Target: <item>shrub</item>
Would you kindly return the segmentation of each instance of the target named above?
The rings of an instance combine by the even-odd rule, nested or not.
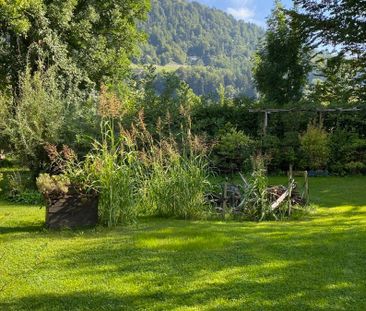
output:
[[[226,129],[219,134],[218,141],[213,149],[213,161],[215,166],[221,171],[226,173],[231,172],[229,173],[240,171],[247,169],[250,162],[250,158],[254,151],[254,143],[243,131],[239,131],[227,124],[228,129]]]
[[[344,167],[347,172],[351,174],[362,174],[366,172],[366,164],[362,162],[353,161],[345,164]]]
[[[42,204],[43,202],[42,197],[39,192],[36,191],[31,185],[30,180],[30,176],[27,174],[19,172],[12,172],[6,175],[5,185],[4,198],[8,201],[15,203],[32,204]]]
[[[282,148],[281,156],[283,165],[282,166],[283,169],[287,169],[290,163],[291,164],[297,164],[298,160],[298,152],[300,145],[299,136],[297,132],[292,131],[290,132],[285,132],[283,138],[281,142]]]
[[[41,205],[44,203],[43,199],[41,195],[38,191],[31,189],[27,189],[23,191],[23,192],[11,195],[6,197],[7,200],[14,203],[17,203],[29,205]]]
[[[51,176],[48,174],[42,173],[36,180],[36,184],[38,188],[38,189],[42,194],[59,193],[67,193],[69,189],[70,184],[70,179],[65,175],[57,175]]]
[[[300,136],[301,148],[303,153],[304,163],[306,167],[313,169],[323,169],[327,164],[330,156],[329,137],[326,131],[320,126],[315,125],[313,122],[308,125],[307,131]]]
[[[61,131],[64,124],[64,112],[66,105],[63,100],[62,94],[56,81],[55,73],[51,68],[47,71],[38,71],[32,75],[28,67],[21,80],[20,87],[20,96],[14,100],[14,113],[9,117],[5,132],[9,136],[13,149],[24,164],[32,168],[40,166],[40,152],[43,153],[43,145],[46,141],[54,143],[60,140]],[[12,105],[11,101],[8,105]]]
[[[278,170],[280,164],[282,159],[281,148],[281,143],[280,139],[276,136],[272,135],[264,135],[261,142],[262,145],[262,149],[264,156],[265,163],[269,171],[273,171]]]

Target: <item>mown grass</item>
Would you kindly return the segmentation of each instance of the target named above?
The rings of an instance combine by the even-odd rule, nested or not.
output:
[[[310,180],[312,199],[320,207],[305,219],[295,221],[255,223],[186,221],[153,219],[141,219],[139,225],[109,229],[102,228],[74,231],[47,231],[43,229],[44,210],[40,208],[0,204],[0,286],[6,286],[0,293],[0,310],[268,310],[366,310],[366,177],[340,178],[327,178],[314,178]],[[273,178],[270,183],[284,183],[286,178]]]

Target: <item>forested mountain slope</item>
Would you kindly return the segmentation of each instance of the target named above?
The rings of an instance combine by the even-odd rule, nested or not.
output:
[[[153,64],[161,66],[167,66],[170,70],[175,70],[179,76],[188,82],[197,94],[205,94],[214,93],[220,84],[225,85],[229,93],[235,95],[242,93],[251,96],[255,94],[251,79],[251,57],[264,33],[263,29],[253,24],[237,21],[231,16],[219,10],[210,8],[195,2],[189,2],[182,0],[152,0],[152,8],[147,21],[141,26],[148,36],[148,43],[142,46],[142,54],[138,62],[144,64]]]

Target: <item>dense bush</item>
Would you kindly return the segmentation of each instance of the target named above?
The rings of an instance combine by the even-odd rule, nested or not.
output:
[[[324,169],[328,162],[330,154],[329,140],[329,136],[327,132],[323,129],[321,125],[315,125],[313,122],[308,125],[307,131],[303,133],[300,137],[301,147],[302,153],[303,151],[304,166],[308,168],[315,169]]]
[[[243,131],[239,131],[234,128],[229,124],[227,124],[225,129],[223,129],[217,138],[217,141],[213,149],[212,156],[214,166],[220,171],[226,173],[230,173],[247,170],[250,165],[250,159],[253,154],[255,148],[255,144],[253,140],[246,135]]]
[[[366,160],[365,157],[365,152],[366,140],[360,139],[357,133],[340,128],[336,128],[333,132],[330,137],[330,146],[331,150],[330,163],[329,167],[332,172],[339,175],[343,175],[351,173],[362,173],[362,164],[364,164]]]
[[[35,204],[39,205],[43,203],[42,197],[38,191],[34,188],[29,172],[17,171],[12,170],[5,173],[2,175],[4,176],[2,181],[0,180],[1,187],[3,191],[1,194],[2,198],[9,202],[27,204]]]
[[[59,145],[67,144],[77,148],[84,145],[80,137],[95,135],[93,129],[97,123],[94,101],[86,96],[76,89],[65,89],[55,67],[51,67],[47,70],[41,69],[32,73],[30,67],[21,77],[19,88],[20,95],[14,98],[8,97],[0,97],[0,106],[3,111],[3,118],[0,117],[0,128],[4,128],[0,134],[1,138],[5,140],[20,164],[29,168],[35,177],[45,168],[44,164],[48,160],[43,146],[48,143]]]

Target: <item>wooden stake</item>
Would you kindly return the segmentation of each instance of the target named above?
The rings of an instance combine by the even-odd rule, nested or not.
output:
[[[306,204],[307,205],[308,205],[310,200],[309,195],[309,189],[308,172],[306,171],[304,171],[304,177],[305,181],[304,186],[304,193]]]
[[[265,136],[267,134],[268,120],[268,115],[269,113],[266,109],[264,112],[264,125],[263,132]]]
[[[294,182],[293,177],[293,165],[291,164],[289,165],[288,180],[288,189],[289,193],[288,198],[288,212],[290,217],[292,210],[291,212],[292,204],[291,200],[292,194],[292,190]]]
[[[224,186],[224,192],[223,196],[224,194],[223,203],[223,211],[222,215],[224,219],[225,217],[225,213],[227,205],[227,181],[225,181]]]

